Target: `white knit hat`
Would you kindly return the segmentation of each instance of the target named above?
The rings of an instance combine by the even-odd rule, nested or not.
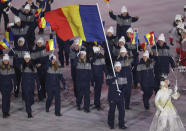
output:
[[[75,45],[77,45],[81,46],[80,42],[80,38],[78,38],[74,40],[73,43]]]
[[[165,42],[165,37],[163,33],[161,33],[158,38],[158,40],[163,40],[161,41]]]
[[[29,51],[28,53],[27,51],[24,55],[24,59],[29,58],[31,58]]]
[[[183,16],[179,14],[178,13],[175,17],[175,21],[180,20],[178,21],[182,21]]]
[[[18,42],[21,41],[24,43],[25,43],[25,41],[24,37],[20,37],[18,40]]]
[[[24,8],[25,10],[29,10],[30,12],[30,8],[31,8],[29,4],[27,4]]]
[[[121,9],[121,13],[128,12],[126,6],[123,6]]]
[[[21,22],[21,21],[20,17],[16,16],[14,16],[14,22],[16,23]]]
[[[114,34],[114,30],[113,26],[110,26],[107,30],[107,34],[109,32],[113,34]]]
[[[9,60],[9,55],[7,54],[6,53],[3,57],[3,62],[5,60]]]
[[[52,53],[49,57],[50,61],[52,59],[56,60],[56,56],[53,54]]]
[[[127,53],[127,50],[123,45],[120,49],[120,53]]]
[[[121,42],[125,43],[125,37],[123,35],[119,40],[119,42]]]
[[[186,5],[184,5],[184,9],[186,9]]]
[[[143,54],[143,57],[145,57],[149,58],[149,53],[147,49]]]
[[[37,43],[41,43],[44,44],[44,40],[41,36],[37,41]]]
[[[116,63],[115,61],[114,67],[121,67],[121,64],[118,60]]]
[[[93,49],[94,53],[96,53],[100,52],[100,47],[98,47],[94,46]]]
[[[86,51],[80,51],[80,54],[82,54],[86,55]]]
[[[129,29],[128,27],[127,33],[133,33],[133,29],[130,27]]]

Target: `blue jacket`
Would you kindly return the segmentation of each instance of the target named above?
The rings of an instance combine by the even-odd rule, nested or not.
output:
[[[117,24],[116,33],[119,39],[122,35],[123,36],[127,37],[126,32],[128,29],[129,28],[131,27],[131,23],[136,22],[138,19],[134,17],[131,17],[128,13],[127,16],[118,15],[114,15],[113,12],[109,12],[110,17],[114,20],[116,20]]]
[[[36,87],[35,83],[37,83],[37,88],[40,89],[40,84],[39,79],[37,75],[36,69],[33,67],[33,72],[29,67],[27,63],[25,69],[24,68],[22,65],[22,76],[21,85],[23,89],[24,87],[24,91],[29,91],[32,87],[32,89]],[[29,64],[31,64],[30,62]]]
[[[76,75],[75,80],[77,88],[78,87],[89,87],[90,85],[90,83],[92,79],[92,70],[91,63],[87,62],[83,63],[84,62],[77,62],[76,67]]]
[[[5,90],[9,90],[11,88],[6,88],[8,89],[4,88],[5,87],[7,86],[11,87],[15,87],[17,83],[15,82],[17,82],[16,79],[15,73],[13,67],[9,66],[11,65],[6,65],[2,64],[0,70],[0,79],[1,83],[0,87],[1,87],[5,89]]]
[[[153,58],[155,58],[156,61],[154,69],[155,70],[155,74],[157,75],[168,74],[170,71],[170,65],[173,68],[175,68],[175,63],[170,53],[170,50],[166,43],[164,43],[164,45],[162,47],[157,43],[158,56],[156,56],[156,46],[153,46],[152,49],[154,55]]]
[[[102,84],[104,80],[104,72],[106,72],[105,64],[105,60],[103,56],[100,54],[94,54],[92,61],[92,66],[93,80],[96,82],[98,82]]]
[[[124,57],[119,57],[117,60],[118,62],[119,60],[122,66],[122,70],[121,71],[124,77],[127,77],[127,81],[131,83],[132,83],[132,70],[131,70],[133,59],[131,58],[127,58],[126,56]]]
[[[60,90],[60,80],[62,83],[64,88],[66,88],[66,85],[65,80],[62,73],[62,68],[58,68],[56,71],[52,69],[52,65],[51,67],[50,65],[47,71],[46,80],[46,90],[49,91],[52,89],[56,90]]]
[[[49,64],[49,54],[50,53],[46,52],[46,47],[44,46],[40,47],[36,46],[35,50],[32,51],[31,56],[33,60],[34,58],[34,64],[36,65],[37,64],[41,64],[41,66],[37,68],[38,72],[42,72],[40,73],[44,72],[43,73],[47,71]]]
[[[140,83],[142,87],[154,87],[156,86],[154,73],[154,62],[149,59],[151,61],[149,61],[150,63],[148,67],[147,64],[148,66],[147,62],[146,62],[142,59],[141,59],[137,67],[137,82],[138,82]]]
[[[126,87],[127,83],[127,78],[123,76],[122,72],[116,72],[116,77],[113,76],[113,74],[108,74],[106,78],[106,82],[109,87],[108,94],[108,100],[110,101],[117,100],[115,101],[120,100],[122,99],[123,100],[124,95],[124,91]],[[118,86],[121,92],[119,93],[117,90],[116,81],[114,80],[117,80],[118,84]]]

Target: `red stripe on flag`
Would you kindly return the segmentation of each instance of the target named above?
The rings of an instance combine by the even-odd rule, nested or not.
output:
[[[57,35],[63,40],[65,41],[69,39],[74,37],[74,36],[69,23],[68,22],[68,21],[63,12],[61,8],[56,10],[55,10],[45,13],[45,18],[50,24],[52,29],[56,31]]]
[[[46,51],[50,51],[49,46],[49,44],[47,40],[46,42]]]

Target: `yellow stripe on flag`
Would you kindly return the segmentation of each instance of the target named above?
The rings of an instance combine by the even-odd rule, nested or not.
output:
[[[0,44],[4,49],[8,49],[7,45],[6,45],[1,39]]]
[[[73,33],[74,37],[78,36],[84,41],[86,41],[86,38],[84,32],[82,23],[79,11],[79,5],[68,5],[70,6],[66,6],[61,8],[64,14],[67,19],[67,20],[69,23]]]
[[[8,42],[10,41],[9,38],[9,32],[6,31],[5,33],[5,37]]]

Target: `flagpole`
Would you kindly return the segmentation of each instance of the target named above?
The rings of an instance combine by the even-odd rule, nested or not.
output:
[[[110,51],[108,44],[108,43],[104,29],[103,23],[102,22],[102,18],[100,12],[98,3],[96,3],[98,10],[99,15],[101,22],[102,27],[105,39],[105,40],[107,47],[109,55],[109,56],[111,63],[112,68],[114,76],[115,78],[116,76],[116,74],[114,68],[112,59]],[[119,96],[121,92],[118,85],[118,81],[116,80],[115,80],[118,93],[119,91]]]

